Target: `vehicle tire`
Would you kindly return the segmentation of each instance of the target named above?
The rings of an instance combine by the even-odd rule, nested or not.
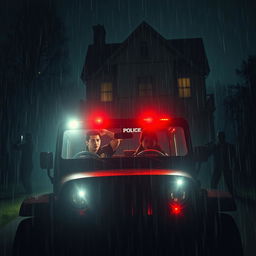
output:
[[[211,230],[210,235],[208,235],[208,248],[209,250],[207,255],[214,256],[224,256],[228,255],[237,256],[243,256],[243,249],[240,234],[237,226],[235,222],[231,216],[227,214],[221,213],[220,213],[211,224],[213,224]]]
[[[40,224],[32,218],[28,218],[21,221],[17,229],[14,241],[13,248],[13,256],[27,256],[31,255],[36,256],[46,255],[50,255],[50,247],[48,242],[46,241],[49,241],[47,236],[45,236],[45,228],[42,228],[42,225],[38,225]]]
[[[220,228],[218,244],[218,249],[219,251],[217,255],[223,256],[226,255],[239,256],[243,256],[243,250],[241,238],[240,233],[237,226],[235,222],[231,216],[226,214],[221,214],[220,217]]]

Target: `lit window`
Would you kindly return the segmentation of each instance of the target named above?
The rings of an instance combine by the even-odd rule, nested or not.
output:
[[[191,87],[190,78],[178,78],[178,82],[179,96],[181,98],[187,98],[191,97]]]
[[[106,83],[102,83],[101,86],[101,101],[104,102],[111,102],[113,100],[113,96],[112,83],[108,82],[104,82]]]
[[[152,96],[153,96],[153,88],[152,81],[151,77],[140,77],[142,78],[138,78],[139,92],[139,96],[143,97]]]

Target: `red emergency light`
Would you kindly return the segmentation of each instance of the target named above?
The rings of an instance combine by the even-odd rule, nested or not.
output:
[[[148,118],[143,118],[144,121],[149,124],[153,123],[153,118],[151,117],[146,117]]]
[[[181,205],[178,203],[171,203],[169,206],[170,213],[173,215],[180,215],[182,212],[182,205]]]
[[[91,119],[91,124],[92,128],[97,129],[105,129],[109,123],[108,119],[102,116],[96,116],[95,118]]]
[[[109,116],[105,113],[104,112],[99,110],[94,110],[96,111],[90,112],[90,113],[86,115],[85,120],[85,127],[91,129],[101,129],[105,128],[108,122],[108,118]]]
[[[147,215],[151,216],[153,214],[152,205],[150,204],[148,204],[147,211]]]
[[[169,120],[170,122],[170,118],[166,117],[161,117],[161,118],[153,116],[148,116],[141,119],[141,125],[144,126],[150,127],[153,128],[157,128],[168,123]]]
[[[95,121],[95,123],[100,125],[101,124],[103,123],[103,119],[101,117],[97,117],[94,121]]]

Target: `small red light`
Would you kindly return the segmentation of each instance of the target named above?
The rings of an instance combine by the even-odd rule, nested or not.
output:
[[[171,119],[167,118],[160,118],[160,121],[169,121]]]
[[[86,211],[84,210],[79,210],[79,214],[80,216],[84,216],[86,213]]]
[[[151,216],[153,212],[152,209],[152,205],[150,204],[148,204],[147,211],[147,215]]]
[[[177,215],[181,213],[182,212],[182,208],[179,204],[175,203],[176,204],[170,204],[170,209],[171,213]]]

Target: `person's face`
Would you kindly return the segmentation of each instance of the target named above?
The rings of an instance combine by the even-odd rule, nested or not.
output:
[[[89,140],[87,141],[86,142],[86,146],[88,147],[88,151],[93,153],[97,153],[98,149],[99,150],[101,143],[101,139],[99,135],[91,135]]]
[[[141,145],[142,143],[142,147],[146,150],[147,149],[152,149],[155,145],[156,147],[156,141],[150,137],[149,136],[145,136],[143,139]]]

